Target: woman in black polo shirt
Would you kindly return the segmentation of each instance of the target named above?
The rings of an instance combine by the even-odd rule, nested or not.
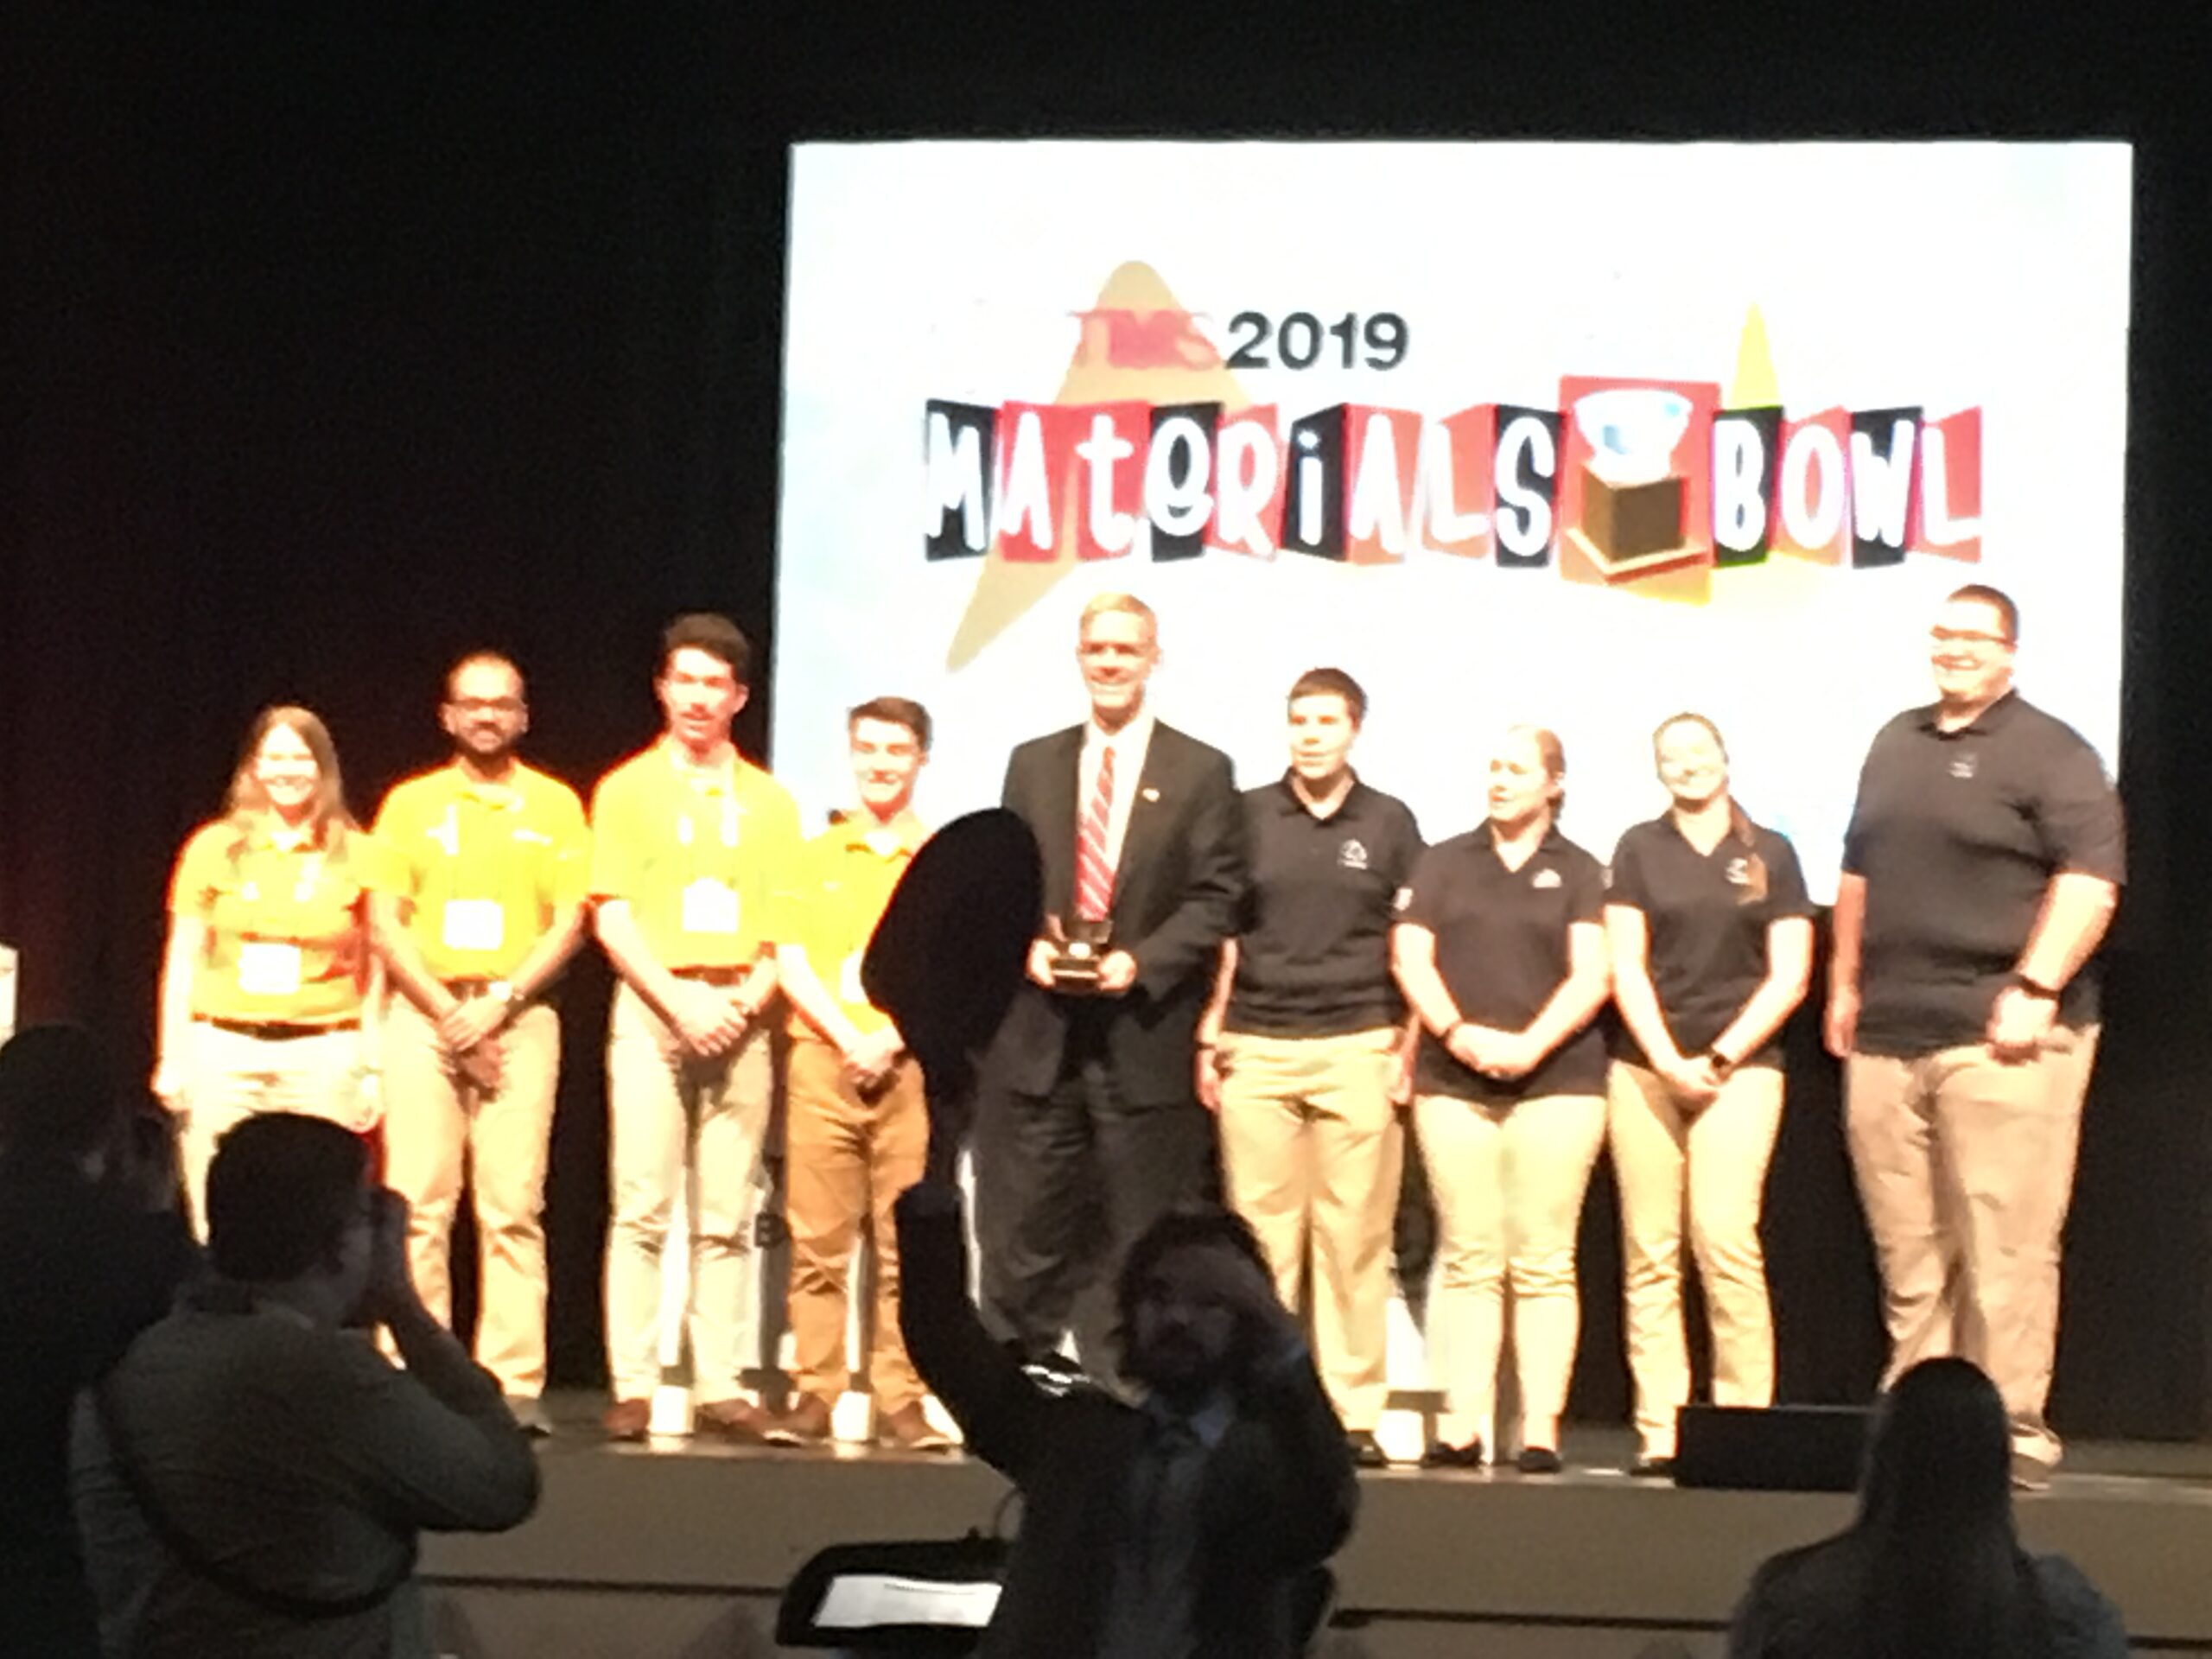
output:
[[[1721,1405],[1767,1406],[1773,1394],[1772,1329],[1758,1230],[1763,1188],[1784,1099],[1777,1032],[1806,994],[1812,951],[1811,908],[1794,849],[1784,836],[1751,823],[1731,798],[1726,753],[1716,728],[1701,715],[1679,714],[1653,734],[1658,777],[1674,798],[1668,812],[1624,834],[1614,857],[1605,911],[1617,1002],[1626,1027],[1615,1035],[1608,1127],[1621,1199],[1624,1247],[1626,1341],[1635,1383],[1639,1473],[1670,1472],[1677,1412],[1689,1394],[1681,1294],[1682,1231],[1686,1222],[1712,1324],[1714,1401]]]
[[[1505,734],[1491,760],[1486,823],[1430,849],[1418,863],[1392,939],[1396,975],[1423,1027],[1414,1071],[1417,1136],[1438,1211],[1440,1275],[1430,1303],[1428,1335],[1446,1375],[1447,1406],[1431,1465],[1477,1466],[1491,1447],[1505,1287],[1510,1282],[1521,1411],[1519,1468],[1533,1474],[1559,1470],[1558,1434],[1579,1330],[1574,1245],[1583,1194],[1604,1135],[1605,1050],[1592,1019],[1607,997],[1602,874],[1595,859],[1555,831],[1565,765],[1558,738],[1543,728],[1516,728]]]

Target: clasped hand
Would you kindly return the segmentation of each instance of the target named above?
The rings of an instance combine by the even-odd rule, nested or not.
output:
[[[1454,1027],[1447,1040],[1446,1048],[1460,1064],[1483,1076],[1501,1081],[1512,1081],[1525,1076],[1541,1062],[1544,1053],[1529,1040],[1527,1034],[1465,1022]]]

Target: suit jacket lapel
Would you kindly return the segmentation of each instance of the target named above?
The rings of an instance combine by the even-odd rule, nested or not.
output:
[[[1151,864],[1168,792],[1162,780],[1173,769],[1175,736],[1166,726],[1155,724],[1137,783],[1116,869],[1112,909],[1118,919],[1125,897]]]

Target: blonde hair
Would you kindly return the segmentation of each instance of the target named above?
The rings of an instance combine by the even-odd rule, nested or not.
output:
[[[334,856],[342,852],[346,833],[358,827],[346,804],[340,772],[334,741],[325,723],[311,711],[298,706],[281,705],[263,709],[251,725],[226,795],[226,815],[238,833],[233,851],[241,850],[257,820],[273,809],[255,772],[261,748],[270,733],[281,728],[298,736],[315,760],[318,775],[308,817],[315,841]]]
[[[1095,617],[1109,613],[1120,613],[1135,616],[1144,623],[1147,642],[1157,645],[1158,637],[1157,617],[1152,607],[1133,594],[1121,592],[1107,592],[1096,594],[1085,603],[1078,620],[1078,638],[1083,638]]]
[[[1754,826],[1731,791],[1728,797],[1730,835],[1743,849],[1745,879],[1739,904],[1749,905],[1762,901],[1768,893],[1768,869],[1757,850]],[[1652,731],[1652,741],[1656,763],[1660,743],[1668,731],[1679,725],[1693,724],[1705,730],[1726,761],[1728,756],[1725,741],[1714,721],[1700,713],[1685,710],[1666,718]]]

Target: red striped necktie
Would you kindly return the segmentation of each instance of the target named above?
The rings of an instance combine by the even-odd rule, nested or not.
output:
[[[1103,747],[1092,792],[1080,820],[1077,839],[1075,893],[1077,915],[1085,921],[1103,921],[1109,914],[1115,873],[1106,854],[1114,795],[1114,747]]]

